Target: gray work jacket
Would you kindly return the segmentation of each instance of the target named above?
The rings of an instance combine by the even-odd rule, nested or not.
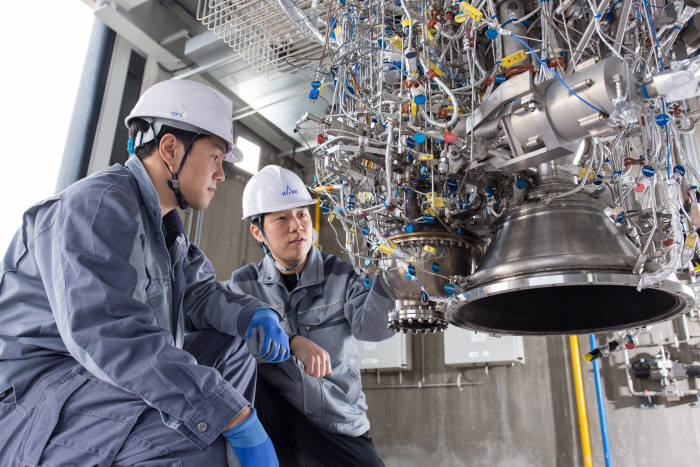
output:
[[[250,403],[212,368],[198,364],[192,355],[181,349],[185,330],[213,328],[229,334],[243,336],[255,309],[264,305],[260,300],[232,293],[215,281],[214,270],[205,255],[180,232],[166,245],[163,223],[170,220],[182,226],[175,210],[162,218],[156,191],[142,163],[133,156],[124,166],[117,165],[73,184],[63,192],[32,207],[24,213],[22,225],[11,242],[0,268],[0,394],[55,364],[59,360],[71,357],[98,378],[133,394],[160,411],[166,424],[180,431],[200,447],[211,444],[238,412]]]
[[[381,341],[395,334],[387,329],[387,316],[394,302],[384,290],[378,278],[367,286],[364,277],[357,276],[350,263],[312,248],[298,284],[293,291],[288,292],[271,258],[267,256],[257,264],[250,264],[234,272],[227,285],[232,291],[251,295],[261,299],[287,318],[280,324],[290,336],[298,334],[311,340],[330,354],[333,376],[318,378],[309,376],[304,372],[302,363],[294,357],[280,364],[259,364],[260,375],[290,403],[318,426],[328,431],[349,436],[358,436],[369,430],[369,421],[365,413],[367,407],[361,385],[356,338],[367,341]]]

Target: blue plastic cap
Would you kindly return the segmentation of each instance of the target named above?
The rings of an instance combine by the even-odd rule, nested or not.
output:
[[[671,117],[667,114],[663,113],[664,114],[660,114],[655,117],[655,122],[660,126],[666,126],[669,122]]]
[[[417,132],[413,134],[413,139],[416,143],[420,143],[418,144],[425,142],[426,138],[425,134],[424,134],[421,132]]]
[[[438,262],[432,262],[431,267],[432,271],[436,273],[438,273],[440,270],[440,266]]]
[[[405,227],[405,231],[408,233],[412,233],[414,229],[414,225],[411,223],[407,223]]]
[[[423,215],[423,221],[427,223],[431,223],[435,220],[434,216],[425,214],[427,215]]]
[[[418,54],[414,51],[410,51],[406,53],[406,58],[411,59],[415,58],[417,55]]]
[[[445,284],[444,289],[445,292],[449,295],[451,295],[455,293],[456,288],[454,284],[448,283],[449,284]]]
[[[308,97],[310,98],[308,99],[314,100],[318,99],[319,95],[319,89],[315,88],[312,88],[309,93]]]
[[[642,174],[648,177],[653,177],[655,174],[655,170],[653,167],[646,165],[642,167]]]
[[[677,174],[682,177],[683,176],[685,175],[685,168],[681,165],[676,165],[673,169],[673,173],[676,174]]]
[[[425,95],[421,94],[419,95],[414,96],[413,100],[415,104],[420,105],[424,104],[426,102],[426,98]]]
[[[494,29],[488,28],[485,33],[486,37],[490,39],[494,39],[498,37],[498,31]]]
[[[506,81],[506,79],[505,75],[501,74],[497,74],[494,79],[496,83],[500,84]]]
[[[412,275],[410,276],[414,276],[416,275],[416,271],[414,266],[412,265],[408,265],[407,270],[408,274]]]
[[[527,186],[527,183],[522,179],[518,179],[516,183],[517,187],[522,190],[523,189]]]
[[[367,276],[364,280],[364,286],[366,287],[370,287],[372,284],[372,279],[368,277]]]

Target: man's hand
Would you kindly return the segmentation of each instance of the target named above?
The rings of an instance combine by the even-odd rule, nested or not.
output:
[[[279,363],[288,359],[289,355],[289,343],[287,335],[280,326],[278,316],[273,310],[264,308],[258,308],[253,314],[252,319],[246,334],[246,340],[249,351],[258,361],[269,363]]]
[[[291,353],[304,364],[305,373],[313,377],[333,376],[330,358],[328,352],[310,340],[296,334],[292,339],[290,343]]]

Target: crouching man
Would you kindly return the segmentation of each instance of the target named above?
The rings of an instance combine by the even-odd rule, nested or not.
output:
[[[214,270],[205,255],[187,239],[175,207],[207,209],[219,182],[224,181],[223,162],[241,160],[233,142],[231,102],[217,91],[195,82],[171,79],[148,88],[128,117],[130,160],[77,182],[58,195],[29,208],[3,259],[0,275],[0,465],[159,465],[226,465],[228,442],[244,467],[278,466],[273,446],[251,407],[255,389],[256,364],[251,353],[271,363],[288,359],[288,337],[280,328],[278,315],[258,299],[233,293],[215,281]],[[243,339],[254,333],[262,339]],[[185,337],[185,331],[197,331]]]
[[[378,342],[394,335],[387,329],[386,320],[394,302],[381,285],[381,281],[357,276],[351,264],[312,247],[312,224],[308,206],[314,203],[301,179],[292,171],[270,164],[256,174],[246,185],[243,196],[243,218],[251,223],[250,231],[266,253],[258,264],[250,264],[234,272],[227,286],[234,292],[248,294],[258,298],[287,319],[280,323],[289,336],[293,358],[281,364],[260,364],[255,406],[262,423],[272,440],[282,466],[383,466],[369,435],[369,421],[365,413],[367,407],[361,386],[356,339]]]

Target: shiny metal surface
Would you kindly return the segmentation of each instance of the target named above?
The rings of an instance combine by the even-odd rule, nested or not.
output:
[[[471,260],[471,246],[465,239],[445,232],[421,232],[419,233],[406,233],[390,236],[389,240],[398,246],[402,251],[410,256],[409,264],[415,268],[415,279],[409,280],[406,276],[407,262],[394,257],[384,257],[379,261],[382,268],[382,275],[396,301],[396,309],[390,314],[388,326],[393,329],[417,332],[432,332],[445,330],[446,324],[443,315],[444,307],[443,303],[421,302],[421,286],[430,297],[447,297],[444,287],[449,281],[450,276],[468,274],[468,266]],[[435,273],[432,267],[433,263],[439,264],[439,271]],[[427,251],[424,246],[435,249],[434,253]]]
[[[444,304],[437,304],[433,303],[425,304],[419,301],[407,300],[396,300],[395,307],[388,315],[387,327],[392,330],[415,334],[422,333],[444,331],[448,324],[444,317]]]
[[[634,327],[671,318],[695,303],[692,288],[679,284],[673,276],[654,287],[636,291],[640,276],[632,273],[638,253],[634,246],[603,212],[603,205],[584,195],[574,197],[554,200],[549,205],[541,202],[523,206],[505,214],[502,223],[477,271],[471,276],[468,289],[458,296],[460,303],[451,303],[445,315],[449,322],[461,327],[508,334],[553,334],[591,332]]]

